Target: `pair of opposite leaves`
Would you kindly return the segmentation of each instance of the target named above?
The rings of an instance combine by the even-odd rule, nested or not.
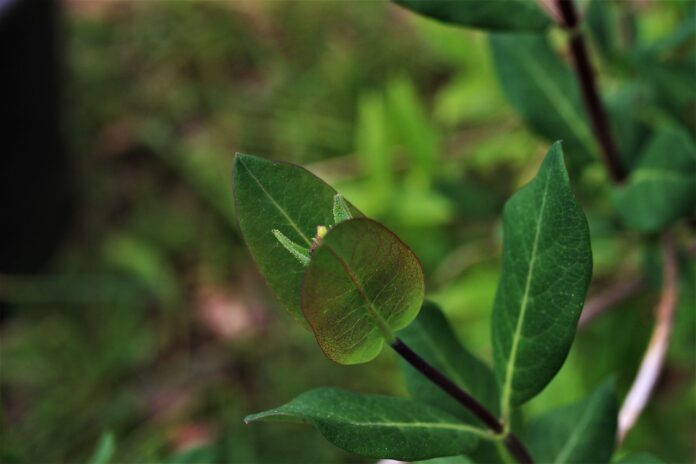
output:
[[[394,332],[407,326],[416,318],[424,297],[423,271],[417,257],[399,238],[379,223],[362,217],[358,209],[347,205],[353,218],[333,225],[317,247],[312,237],[317,227],[335,223],[332,207],[336,193],[331,187],[301,167],[268,161],[247,155],[237,155],[233,175],[236,212],[242,233],[261,272],[285,308],[302,324],[311,328],[321,348],[330,359],[343,364],[365,363],[378,355],[385,341],[394,341]],[[495,372],[500,384],[503,408],[520,405],[542,390],[560,368],[572,343],[591,274],[592,260],[587,222],[570,188],[560,144],[556,142],[551,148],[536,177],[509,200],[504,209],[503,267],[493,310],[492,333]],[[275,230],[290,241],[314,250],[306,267],[282,245]]]

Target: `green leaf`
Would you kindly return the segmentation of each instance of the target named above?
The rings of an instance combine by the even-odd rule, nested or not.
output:
[[[509,200],[504,208],[503,221],[503,264],[492,317],[492,335],[495,371],[501,386],[501,408],[504,417],[509,418],[511,406],[519,406],[541,391],[550,381],[561,367],[571,346],[591,275],[592,261],[589,232],[586,219],[572,192],[563,159],[561,146],[558,141],[550,149],[536,177]]]
[[[277,229],[273,229],[272,232],[280,244],[304,266],[308,265],[310,260],[310,256],[309,249],[301,246],[293,242],[289,239]]]
[[[549,27],[551,23],[550,19],[540,7],[537,0],[395,0],[396,3],[417,13],[437,20],[466,27],[478,28],[495,31],[543,31]]]
[[[392,144],[390,136],[390,125],[383,96],[372,92],[362,94],[358,100],[357,115],[355,130],[355,149],[361,167],[367,178],[366,182],[369,195],[371,208],[365,210],[371,214],[382,214],[386,206],[385,204],[394,193],[394,174]]]
[[[610,122],[612,131],[615,137],[622,165],[631,171],[638,162],[646,142],[651,134],[652,129],[646,121],[644,111],[652,106],[649,95],[644,86],[636,83],[629,83],[618,88],[606,96],[605,100],[607,112]]]
[[[110,432],[102,434],[100,439],[92,457],[88,460],[89,464],[108,464],[111,460],[115,451],[115,437],[113,433]]]
[[[344,221],[353,218],[349,207],[342,196],[339,193],[334,196],[333,208],[334,224],[337,224]]]
[[[626,185],[616,189],[612,197],[615,206],[619,214],[628,225],[644,232],[651,232],[659,230],[669,225],[678,219],[694,212],[693,200],[696,196],[696,148],[688,132],[675,127],[665,127],[655,134],[648,144],[636,167],[631,173]]]
[[[302,311],[310,325],[321,348],[330,359],[342,364],[355,364],[369,361],[378,355],[385,339],[390,343],[394,338],[393,331],[406,327],[417,315],[424,297],[423,272],[418,258],[397,236],[377,222],[362,217],[342,222],[331,229],[316,250],[308,267],[302,285]]]
[[[359,394],[335,388],[319,388],[304,393],[281,407],[249,416],[244,421],[248,423],[259,420],[271,420],[313,424],[327,440],[339,447],[356,454],[373,458],[387,458],[403,460],[414,460],[462,454],[472,449],[478,441],[478,436],[488,433],[469,425],[461,423],[451,415],[432,407],[405,399],[378,395]]]
[[[421,185],[426,185],[431,179],[437,166],[440,144],[439,135],[427,117],[423,102],[419,99],[413,81],[403,77],[389,82],[386,91],[389,114],[396,142],[402,142],[412,162],[412,167],[409,174],[418,180]]]
[[[585,20],[589,31],[598,52],[606,61],[610,65],[619,52],[620,44],[618,38],[618,19],[616,10],[618,7],[615,2],[603,0],[590,0],[585,13]]]
[[[595,141],[592,135],[580,96],[578,85],[570,69],[551,48],[545,36],[500,34],[489,37],[495,67],[504,93],[512,105],[522,116],[533,130],[551,140],[563,139],[566,149],[574,166],[580,166],[597,154]]]
[[[617,464],[663,464],[663,461],[647,453],[632,453],[623,457],[617,461],[616,460]]]
[[[605,382],[588,397],[582,401],[555,409],[545,413],[530,423],[527,442],[534,458],[539,462],[564,464],[579,463],[608,463],[614,450],[617,426],[618,406],[612,382]]]
[[[318,225],[330,226],[333,221],[333,203],[336,191],[327,184],[303,168],[291,164],[274,162],[248,155],[238,154],[235,158],[233,172],[233,190],[239,226],[245,241],[262,274],[282,304],[298,322],[307,326],[300,309],[300,289],[305,266],[279,242],[273,232],[275,228],[291,242],[310,248]],[[359,212],[351,207],[354,216],[361,216]]]
[[[495,415],[499,415],[498,390],[495,377],[491,369],[462,346],[439,307],[433,303],[425,301],[416,320],[405,329],[398,333],[399,338],[433,366],[477,399]],[[402,359],[400,363],[404,374],[407,388],[412,398],[420,402],[426,403],[448,412],[469,423],[479,423],[472,414]]]

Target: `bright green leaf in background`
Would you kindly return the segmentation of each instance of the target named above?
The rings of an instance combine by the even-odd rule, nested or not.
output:
[[[680,24],[675,26],[671,33],[666,36],[642,49],[635,50],[631,56],[635,71],[649,86],[656,99],[656,103],[670,114],[672,118],[688,127],[692,130],[696,129],[694,117],[694,100],[696,96],[696,88],[693,84],[696,65],[696,18],[691,7],[688,14],[683,15],[684,19]]]
[[[300,307],[300,289],[305,267],[299,260],[287,251],[272,232],[277,230],[294,243],[310,248],[318,225],[329,226],[333,224],[333,205],[336,191],[327,184],[303,168],[291,164],[274,162],[248,155],[238,154],[235,159],[233,173],[233,189],[239,225],[246,243],[262,274],[280,301],[296,320],[306,326]],[[353,208],[352,216],[361,216],[359,212]]]
[[[89,464],[108,464],[111,460],[114,454],[116,445],[114,433],[108,432],[107,433],[103,433],[93,454],[89,461]]]
[[[390,122],[392,126],[392,134],[396,143],[403,143],[403,148],[409,156],[413,168],[409,173],[416,183],[425,186],[429,180],[433,177],[441,150],[440,145],[439,134],[432,125],[426,113],[423,102],[419,98],[413,83],[406,76],[389,82],[386,91],[387,108]]]
[[[415,321],[406,328],[398,333],[399,338],[433,366],[453,381],[461,388],[470,393],[495,415],[499,414],[498,389],[495,377],[491,369],[462,346],[443,313],[436,304],[426,301]],[[476,422],[473,415],[402,359],[401,366],[409,393],[415,400],[429,404],[452,414],[469,423]]]
[[[382,215],[385,205],[389,204],[395,189],[393,158],[388,117],[383,96],[377,93],[370,92],[361,95],[358,103],[355,133],[355,147],[360,165],[367,178],[366,185],[356,191],[357,195],[364,194],[369,208],[364,210],[369,215]]]
[[[596,155],[596,146],[581,99],[577,83],[569,67],[552,49],[546,36],[501,34],[490,35],[490,45],[501,88],[512,105],[532,129],[550,140],[563,140],[565,149],[573,166],[579,166]]]
[[[586,219],[571,190],[560,143],[556,142],[550,149],[536,177],[512,197],[506,204],[503,216],[503,264],[492,317],[492,335],[495,371],[501,386],[501,405],[503,416],[509,417],[511,407],[520,405],[541,391],[556,374],[566,357],[574,338],[578,319],[583,305],[592,270],[592,260],[589,231]]]
[[[328,441],[339,447],[356,454],[373,458],[386,458],[404,460],[414,460],[462,454],[471,450],[478,442],[478,435],[485,433],[469,425],[461,423],[451,415],[430,406],[405,399],[376,395],[359,394],[335,388],[319,388],[305,393],[281,407],[249,416],[244,421],[270,420],[309,423],[315,426]]]
[[[680,218],[694,213],[696,193],[696,148],[690,135],[684,130],[673,127],[664,127],[653,136],[635,168],[631,173],[626,185],[617,188],[613,196],[613,202],[619,214],[627,224],[641,231],[652,232],[659,230]]]
[[[613,389],[613,382],[605,382],[588,397],[582,401],[546,412],[531,422],[528,431],[528,444],[534,457],[538,462],[560,464],[608,463],[613,452],[616,440],[618,405]]]
[[[330,359],[342,364],[355,364],[369,361],[379,354],[385,340],[390,343],[394,338],[393,331],[406,327],[417,315],[424,297],[424,281],[423,272],[418,258],[397,236],[380,224],[369,219],[359,218],[342,222],[330,230],[314,253],[302,284],[302,310],[314,333],[321,348]]]
[[[395,0],[396,3],[417,13],[441,21],[462,26],[497,31],[543,31],[551,25],[550,19],[536,0],[399,0]]]

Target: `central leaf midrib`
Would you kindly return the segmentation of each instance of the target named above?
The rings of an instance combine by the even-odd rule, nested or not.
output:
[[[270,193],[266,189],[257,177],[253,173],[249,168],[244,162],[242,158],[239,158],[240,163],[270,201],[274,206],[288,222],[288,223],[301,237],[310,247],[312,244],[311,240],[305,235],[299,227],[281,206],[276,201]]]
[[[526,311],[529,301],[529,297],[539,241],[542,220],[544,212],[550,179],[550,175],[547,175],[542,196],[536,227],[534,239],[532,246],[531,258],[529,263],[526,281],[519,314],[513,336],[513,341],[506,368],[505,382],[503,387],[502,402],[501,408],[505,419],[509,418],[510,410],[510,398],[512,386],[512,379],[514,372],[514,367]]]
[[[381,422],[355,421],[345,420],[342,422],[357,426],[376,427],[416,428],[433,429],[431,428],[441,429],[460,430],[473,433],[479,435],[487,437],[491,435],[487,431],[476,427],[458,423],[440,422],[397,422],[389,421]]]
[[[365,302],[369,314],[373,319],[382,333],[385,339],[390,342],[394,339],[394,335],[387,323],[381,316],[368,296],[361,283],[346,261],[333,250],[330,246],[324,245],[327,250],[342,266],[357,290]]]
[[[337,417],[307,416],[301,411],[271,411],[250,416],[246,420],[250,421],[261,420],[266,417],[281,416],[295,417],[302,418],[306,421],[336,421],[339,425],[343,425],[347,424],[359,427],[383,427],[406,428],[436,429],[455,430],[468,432],[488,439],[492,439],[492,435],[489,431],[470,425],[457,422],[427,422],[417,421],[413,422],[385,421],[379,422],[350,420],[344,417]]]

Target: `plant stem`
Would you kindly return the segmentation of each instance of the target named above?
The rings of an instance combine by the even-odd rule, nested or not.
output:
[[[642,361],[637,375],[626,397],[619,413],[619,421],[617,441],[620,444],[637,420],[648,401],[657,382],[663,366],[670,340],[678,298],[678,290],[679,274],[674,239],[669,231],[663,234],[662,241],[663,267],[662,287],[660,300],[656,309],[656,323],[649,344]]]
[[[588,55],[583,35],[578,29],[579,19],[572,0],[556,0],[558,8],[564,27],[570,31],[570,48],[575,70],[580,86],[585,106],[610,177],[617,183],[622,183],[626,176],[626,172],[622,164],[614,142],[606,114],[598,93],[594,73]]]
[[[405,360],[427,378],[470,411],[495,433],[499,435],[505,435],[503,441],[507,449],[516,459],[520,464],[532,464],[533,460],[523,445],[512,432],[508,431],[490,411],[472,396],[458,386],[451,380],[412,350],[401,339],[397,338],[391,344],[392,348]]]

